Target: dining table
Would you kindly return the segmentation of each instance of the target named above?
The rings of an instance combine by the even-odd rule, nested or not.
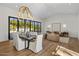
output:
[[[25,41],[25,49],[29,49],[29,45],[31,41],[32,41],[37,38],[36,37],[35,35],[32,35],[29,37],[25,35],[19,35],[20,38]],[[26,48],[26,40],[28,42],[28,46]]]

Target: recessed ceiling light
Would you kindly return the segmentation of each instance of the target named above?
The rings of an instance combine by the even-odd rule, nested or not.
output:
[[[51,28],[51,25],[48,25],[47,28]]]
[[[63,28],[66,28],[66,24],[63,24]]]
[[[18,7],[17,4],[16,7]]]

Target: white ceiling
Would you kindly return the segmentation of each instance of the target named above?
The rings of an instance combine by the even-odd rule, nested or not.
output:
[[[41,19],[50,17],[50,16],[58,14],[78,14],[79,10],[79,4],[77,3],[21,3],[23,4],[19,3],[3,3],[1,4],[0,5],[1,6],[3,6],[8,7],[17,11],[20,6],[24,4],[26,4],[30,9],[34,17],[41,18]],[[18,7],[16,7],[17,4]]]

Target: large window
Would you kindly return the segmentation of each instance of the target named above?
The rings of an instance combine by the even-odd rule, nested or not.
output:
[[[13,17],[11,17],[10,20],[10,32],[17,32],[17,18]]]
[[[16,31],[21,32],[25,32],[29,31],[34,32],[41,33],[41,22],[31,20],[25,19],[14,17],[9,16],[9,35],[10,37],[10,33],[14,32],[18,32]]]

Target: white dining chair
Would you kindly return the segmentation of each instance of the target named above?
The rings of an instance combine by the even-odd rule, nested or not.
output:
[[[19,38],[19,32],[14,33],[12,34],[13,36],[13,44],[17,51],[23,50],[25,47],[25,41],[23,39]],[[27,45],[27,44],[26,43],[26,45]]]
[[[36,53],[42,50],[43,49],[42,45],[42,41],[43,35],[37,35],[36,39],[34,41],[30,42],[29,49]]]

